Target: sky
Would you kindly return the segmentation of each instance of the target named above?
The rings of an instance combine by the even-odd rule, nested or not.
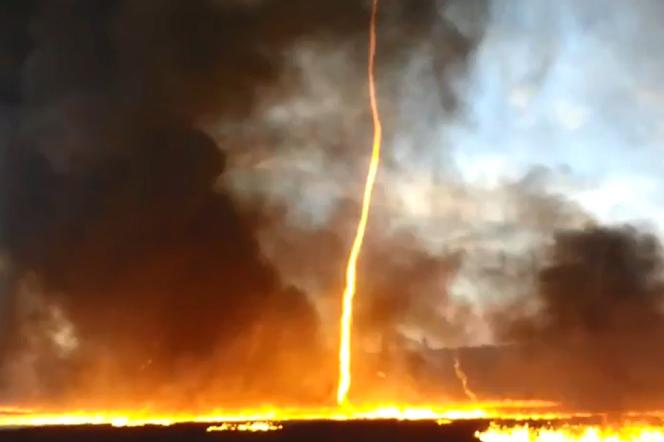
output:
[[[661,233],[663,228],[661,158],[662,127],[662,88],[660,80],[664,67],[660,57],[662,32],[659,23],[664,7],[657,1],[622,2],[618,1],[551,2],[537,1],[492,2],[490,9],[490,20],[480,44],[475,50],[470,70],[460,86],[465,108],[464,116],[450,128],[456,163],[466,180],[491,185],[502,179],[514,179],[533,166],[544,166],[562,175],[559,183],[553,183],[554,189],[576,202],[598,219],[605,223],[647,222]]]
[[[446,185],[451,174],[461,184],[488,191],[521,180],[533,171],[546,170],[546,190],[576,204],[601,223],[642,223],[661,232],[664,225],[661,207],[660,141],[663,136],[661,75],[664,66],[659,60],[661,32],[658,25],[663,9],[657,1],[618,2],[557,2],[514,0],[503,2],[488,2],[485,27],[473,31],[469,8],[458,2],[441,2],[438,26],[451,25],[474,41],[464,68],[443,79],[434,66],[439,37],[433,30],[396,62],[392,60],[379,67],[383,112],[388,114],[386,155],[397,163],[384,166],[384,179],[403,199],[404,211],[426,213],[431,210],[430,201],[422,196],[436,179]],[[296,138],[299,130],[321,130],[305,140],[324,147],[336,140],[350,138],[354,151],[361,155],[364,127],[347,128],[355,115],[363,115],[363,72],[351,63],[343,63],[357,41],[343,41],[332,44],[300,43],[290,53],[289,63],[305,76],[297,95],[270,105],[264,116],[268,123],[294,134],[281,139],[295,152],[278,160],[297,170],[297,164],[316,173],[323,167],[331,167],[330,176],[337,177],[334,167],[349,167],[332,158],[328,163],[323,149],[311,153],[299,148],[302,140]],[[291,203],[298,207],[305,202],[312,205],[301,209],[320,222],[330,213],[332,204],[324,199],[330,193],[330,201],[347,195],[337,181],[327,186],[325,173],[312,186],[324,186],[313,198]],[[459,104],[453,112],[443,111],[435,90],[443,80]],[[385,36],[383,51],[392,52],[394,41]],[[404,174],[392,176],[394,169],[405,170]]]

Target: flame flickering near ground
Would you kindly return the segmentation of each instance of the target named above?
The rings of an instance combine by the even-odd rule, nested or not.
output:
[[[510,427],[492,424],[488,430],[476,433],[476,437],[482,442],[564,442],[568,441],[581,442],[660,442],[664,441],[664,429],[660,426],[656,426],[648,424],[628,424],[615,427],[604,427],[589,425],[564,425],[560,427],[531,427],[527,425]]]
[[[51,412],[13,408],[0,413],[0,427],[24,427],[106,425],[116,427],[170,426],[182,423],[207,424],[207,432],[246,432],[259,433],[279,431],[285,428],[289,422],[320,421],[350,421],[354,420],[375,421],[386,420],[409,421],[432,421],[443,427],[461,420],[492,420],[491,426],[474,434],[480,442],[664,442],[664,428],[661,413],[637,414],[625,414],[626,421],[615,424],[597,424],[599,416],[593,414],[573,412],[568,413],[557,410],[555,403],[540,401],[506,401],[490,402],[486,401],[467,404],[449,404],[444,407],[433,405],[412,406],[395,404],[349,405],[341,407],[298,409],[270,408],[240,410],[232,412],[217,411],[196,414],[159,412],[147,410],[71,411]],[[565,423],[581,421],[586,423]]]
[[[252,409],[230,410],[216,410],[194,413],[161,411],[144,409],[128,410],[124,409],[108,410],[50,410],[13,408],[10,412],[4,413],[0,412],[0,427],[24,427],[86,425],[110,425],[116,427],[130,427],[150,425],[168,426],[180,423],[203,423],[213,425],[265,422],[280,423],[295,421],[314,421],[385,420],[418,421],[425,420],[447,422],[454,420],[505,418],[516,420],[531,419],[553,419],[573,416],[550,412],[555,403],[540,401],[506,401],[466,404],[426,405],[382,404],[348,405],[343,407],[299,408],[268,407]]]
[[[356,287],[357,264],[362,247],[368,221],[373,191],[380,162],[382,139],[382,126],[377,101],[377,96],[374,72],[377,40],[376,27],[379,0],[373,0],[371,14],[369,52],[368,74],[371,110],[374,129],[372,153],[363,196],[361,213],[355,237],[352,246],[347,265],[345,287],[342,299],[342,309],[340,329],[339,374],[337,396],[337,403],[342,405],[347,403],[351,382],[351,348],[353,305]]]
[[[209,426],[206,431],[209,432],[264,432],[277,431],[283,429],[282,425],[277,423],[266,421],[253,421],[255,422],[237,423],[223,423],[220,425]]]

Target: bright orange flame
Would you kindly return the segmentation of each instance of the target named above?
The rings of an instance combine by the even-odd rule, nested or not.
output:
[[[614,427],[610,426],[602,427],[590,425],[566,425],[558,427],[531,427],[527,425],[511,427],[493,424],[485,431],[476,433],[476,437],[482,442],[664,442],[664,430],[661,426],[634,424],[627,424]]]
[[[468,378],[466,374],[462,369],[460,359],[457,353],[454,358],[454,367],[455,373],[457,377],[461,383],[463,390],[468,399],[474,402],[477,402],[477,395],[470,389],[469,384]]]
[[[449,403],[444,406],[423,404],[419,406],[387,403],[369,404],[355,404],[350,407],[297,408],[270,407],[236,410],[212,410],[205,412],[172,412],[144,409],[123,410],[44,410],[34,409],[21,411],[18,409],[7,415],[0,414],[0,428],[9,427],[65,426],[88,425],[111,425],[115,427],[129,427],[151,425],[168,426],[180,423],[198,423],[222,427],[225,423],[224,431],[242,431],[238,426],[255,423],[257,428],[266,423],[277,425],[291,421],[317,421],[326,420],[337,421],[360,420],[397,420],[408,421],[431,420],[445,422],[452,420],[497,418],[515,420],[546,420],[577,417],[578,414],[564,414],[551,409],[557,404],[540,401],[506,401],[488,402],[456,404]],[[237,430],[230,429],[237,426]],[[219,429],[211,431],[223,431]]]
[[[376,25],[379,0],[373,0],[370,27],[368,75],[369,83],[370,101],[374,131],[372,153],[363,196],[361,214],[356,233],[347,263],[345,287],[343,294],[340,334],[339,365],[339,374],[337,396],[337,403],[341,405],[347,404],[351,381],[351,339],[353,308],[353,302],[356,290],[356,283],[357,263],[362,247],[368,221],[373,191],[380,162],[382,139],[382,127],[378,107],[374,72],[376,49]]]
[[[283,425],[267,421],[253,421],[255,422],[235,423],[223,423],[220,425],[209,426],[206,430],[206,432],[264,432],[277,431],[283,429]]]

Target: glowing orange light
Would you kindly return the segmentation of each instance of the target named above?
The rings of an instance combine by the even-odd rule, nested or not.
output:
[[[351,341],[353,306],[353,302],[356,290],[356,284],[357,262],[362,248],[370,210],[372,195],[380,162],[382,139],[382,126],[379,114],[374,73],[376,49],[376,25],[379,0],[373,0],[371,16],[369,50],[369,59],[368,70],[370,101],[374,130],[372,153],[363,196],[361,214],[356,233],[347,263],[345,287],[343,294],[340,333],[339,366],[339,374],[337,396],[337,403],[342,405],[347,403],[351,382]]]
[[[206,432],[264,432],[277,431],[283,429],[283,425],[267,421],[254,421],[256,422],[236,423],[223,423],[220,425],[209,426],[206,430]]]
[[[588,425],[564,425],[560,427],[531,427],[527,425],[510,427],[493,424],[485,431],[476,433],[476,437],[482,442],[664,442],[664,428],[651,425],[630,424],[620,425],[616,427],[609,426],[603,427]]]
[[[241,431],[238,426],[255,423],[256,429],[264,425],[258,423],[271,423],[275,425],[291,421],[317,421],[324,420],[337,421],[360,420],[396,420],[409,421],[430,420],[442,422],[452,420],[496,418],[515,420],[559,419],[579,415],[566,415],[551,409],[557,404],[541,401],[505,401],[491,402],[487,401],[476,403],[450,403],[443,405],[415,405],[384,403],[356,404],[352,407],[295,408],[269,407],[251,409],[202,411],[197,413],[185,412],[171,412],[155,410],[46,410],[32,409],[22,411],[18,410],[9,415],[0,415],[0,427],[76,426],[81,425],[110,425],[116,427],[132,427],[150,425],[168,426],[180,423],[197,423],[218,426],[225,424],[233,424],[238,430],[231,430],[228,425],[224,431]]]

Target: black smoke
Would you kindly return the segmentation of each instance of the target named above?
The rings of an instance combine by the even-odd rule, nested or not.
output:
[[[631,227],[590,227],[586,229],[563,231],[557,234],[546,262],[538,272],[536,292],[530,298],[498,316],[495,327],[505,341],[520,344],[526,350],[521,360],[521,367],[512,367],[523,379],[536,378],[537,388],[568,404],[618,410],[629,408],[661,405],[661,393],[664,389],[660,374],[664,361],[658,348],[664,337],[664,282],[662,275],[664,260],[661,245],[656,237]]]

